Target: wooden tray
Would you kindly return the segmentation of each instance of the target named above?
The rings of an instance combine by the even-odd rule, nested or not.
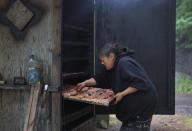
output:
[[[65,90],[65,87],[63,90],[62,94],[64,98],[64,99],[69,100],[80,102],[84,102],[85,103],[98,105],[103,106],[107,106],[107,107],[111,105],[114,101],[114,92],[112,95],[112,90],[108,89],[104,89],[92,87],[88,87],[88,90],[79,92],[77,92],[77,95],[70,95],[70,90],[73,90],[74,92],[75,85],[73,88],[69,88]]]

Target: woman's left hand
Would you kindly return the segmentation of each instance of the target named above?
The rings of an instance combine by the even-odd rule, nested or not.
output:
[[[121,101],[123,97],[123,93],[121,92],[117,93],[115,96],[115,100],[114,105],[115,105],[120,101]]]

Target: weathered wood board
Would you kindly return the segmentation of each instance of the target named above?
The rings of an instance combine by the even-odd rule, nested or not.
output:
[[[29,102],[28,104],[28,108],[25,116],[24,127],[23,131],[33,131],[35,124],[36,119],[37,121],[36,116],[36,115],[38,111],[38,103],[41,90],[41,85],[39,84],[35,84],[37,85],[32,85],[31,89]]]
[[[0,131],[23,131],[24,123],[29,101],[30,95],[30,90],[26,89],[28,90],[19,89],[21,90],[4,89],[0,89]],[[43,100],[41,95],[40,97],[37,109],[39,111],[36,115],[36,119],[34,129],[34,131],[43,131],[41,130],[51,131],[51,120],[50,116],[51,112],[50,107],[50,94],[47,94],[45,102]]]
[[[37,24],[32,26],[28,31],[24,39],[19,41],[15,40],[11,32],[10,31],[9,27],[0,23],[0,72],[5,80],[6,80],[10,83],[14,82],[13,81],[13,77],[23,75],[21,76],[26,76],[27,64],[27,63],[29,59],[29,55],[32,54],[36,55],[41,61],[42,59],[43,69],[43,74],[49,78],[44,78],[45,81],[49,81],[51,79],[51,75],[50,70],[52,62],[52,50],[54,46],[53,43],[54,39],[53,38],[53,29],[54,31],[53,20],[54,22],[53,15],[54,15],[52,11],[54,7],[53,6],[52,4],[53,0],[46,0],[48,1],[40,0],[34,0],[29,2],[42,11],[42,15],[41,19]]]
[[[25,111],[27,107],[27,105],[29,98],[29,91],[27,90],[7,90],[0,90],[0,126],[0,130],[3,131],[22,131],[23,127],[24,120],[23,119],[25,115]]]
[[[59,61],[59,56],[61,33],[60,25],[61,19],[61,13],[58,13],[62,10],[61,0],[56,1],[52,0],[29,0],[29,2],[42,11],[42,16],[38,24],[32,26],[28,31],[24,39],[20,41],[15,40],[10,31],[9,27],[6,26],[0,23],[0,72],[5,80],[12,85],[13,79],[16,76],[26,76],[27,64],[30,54],[36,55],[42,62],[43,67],[43,71],[42,75],[44,76],[43,81],[51,85],[60,85],[60,77],[59,79],[60,74]],[[7,131],[21,131],[23,130],[25,114],[29,100],[29,90],[14,90],[3,88],[0,92],[5,95],[1,95],[0,104],[2,108],[0,111],[0,130]],[[52,95],[48,93],[46,100],[43,105],[41,96],[40,101],[39,111],[37,115],[37,123],[34,128],[35,131],[40,131],[44,130],[48,131],[52,130],[51,126],[53,123],[57,123],[62,121],[57,117],[61,117],[60,113],[61,102],[57,102],[61,97],[56,93],[53,94],[53,101],[52,99]],[[3,0],[0,0],[0,9],[6,9],[8,2]],[[56,125],[52,128],[56,130],[61,127],[61,124],[54,124]],[[53,102],[53,109],[50,107]],[[51,122],[51,116],[54,117]],[[58,114],[54,115],[54,111]],[[4,108],[3,104],[7,105]],[[25,96],[20,96],[19,94],[23,95]],[[22,103],[20,101],[26,101]],[[58,105],[58,108],[54,108]],[[51,115],[51,109],[53,112]],[[57,103],[55,106],[54,103]],[[22,107],[22,109],[18,108]],[[3,117],[6,116],[6,118]]]

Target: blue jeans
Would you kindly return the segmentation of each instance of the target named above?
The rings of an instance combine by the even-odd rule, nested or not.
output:
[[[120,129],[120,131],[150,131],[150,129],[151,119],[144,121],[139,121],[128,123],[122,123],[122,125]]]

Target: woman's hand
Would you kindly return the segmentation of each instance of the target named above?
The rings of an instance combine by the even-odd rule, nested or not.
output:
[[[78,83],[77,86],[77,91],[81,91],[85,86],[86,88],[86,85],[85,80],[84,82]]]
[[[115,95],[115,100],[114,105],[115,105],[120,101],[121,101],[124,96],[122,92],[120,92]]]
[[[92,86],[96,85],[96,82],[94,78],[91,78],[89,79],[77,84],[76,87],[77,85],[76,89],[77,91],[81,91],[84,87],[88,86]]]

